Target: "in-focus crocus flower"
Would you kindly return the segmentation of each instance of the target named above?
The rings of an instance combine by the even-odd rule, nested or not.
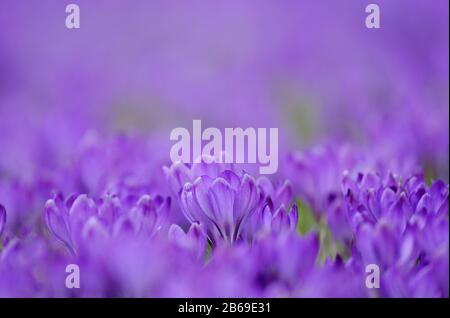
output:
[[[181,208],[189,221],[193,223],[197,222],[201,224],[205,227],[209,237],[216,245],[223,241],[229,244],[233,244],[238,239],[245,224],[248,218],[255,210],[259,202],[259,192],[255,180],[249,175],[245,173],[241,176],[239,176],[231,170],[226,170],[214,179],[206,175],[199,177],[192,183],[189,182],[184,185],[180,195]]]
[[[296,231],[298,216],[297,205],[292,205],[293,197],[293,190],[290,181],[285,181],[278,186],[274,186],[272,182],[266,177],[260,177],[255,179],[243,171],[239,172],[237,168],[231,164],[202,162],[188,165],[179,162],[164,168],[173,194],[179,197],[181,208],[189,221],[204,224],[210,224],[208,231],[211,239],[220,238],[230,243],[242,238],[250,242],[257,237],[287,229]],[[225,201],[229,206],[227,211],[214,211]],[[235,227],[230,234],[226,232],[227,227]]]

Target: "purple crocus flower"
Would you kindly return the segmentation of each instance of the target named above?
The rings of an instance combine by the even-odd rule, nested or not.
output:
[[[299,297],[340,298],[358,298],[367,297],[370,295],[369,291],[364,284],[365,279],[364,272],[361,267],[350,261],[344,262],[338,255],[334,261],[327,259],[324,265],[315,267],[313,271],[306,277],[303,283],[296,292],[295,296]]]
[[[259,177],[257,180],[258,187],[260,190],[261,202],[255,212],[251,214],[243,230],[243,236],[247,241],[251,242],[255,239],[270,234],[279,233],[285,231],[296,231],[298,220],[298,210],[297,206],[293,201],[293,190],[290,181],[285,181],[278,186],[274,186],[272,182],[267,177]]]
[[[448,145],[448,0],[417,0],[377,1],[382,13],[382,30],[365,29],[363,1],[302,1],[228,2],[218,5],[201,0],[193,11],[189,2],[174,5],[166,1],[77,1],[84,13],[103,27],[76,29],[69,37],[62,18],[64,8],[55,2],[2,0],[0,4],[0,259],[0,297],[424,297],[449,297]],[[176,163],[162,169],[169,161],[169,129],[190,126],[194,117],[213,127],[279,127],[279,158],[291,153],[280,167],[285,173],[266,178],[230,164]],[[312,210],[317,228],[304,237],[297,232],[298,201]],[[380,290],[366,289],[364,265],[375,263],[381,268]],[[65,285],[67,263],[80,265],[81,289],[68,289]],[[340,251],[322,261],[328,247],[328,228]],[[42,37],[46,45],[35,45]],[[142,27],[152,20],[153,28]]]
[[[0,250],[0,297],[69,297],[70,295],[64,283],[66,275],[65,270],[65,266],[72,261],[63,254],[57,251],[52,250],[44,238],[33,233],[22,237],[13,237],[8,240]]]
[[[372,176],[376,174],[380,181],[387,182],[395,176],[410,176],[421,172],[413,161],[401,161],[394,158],[402,158],[398,154],[389,150],[379,150],[375,151],[361,147],[357,147],[347,144],[335,144],[337,145],[317,146],[307,151],[293,153],[288,157],[287,172],[292,178],[295,188],[301,200],[309,206],[319,221],[324,221],[330,229],[334,239],[348,246],[351,241],[353,234],[349,225],[347,209],[345,200],[346,190],[342,191],[342,182],[346,183],[345,179],[366,176],[361,182],[366,183],[365,187],[374,186],[369,183],[374,182]]]
[[[198,222],[206,228],[209,237],[216,245],[223,241],[231,245],[238,239],[245,224],[248,218],[255,210],[259,202],[259,191],[254,178],[245,173],[241,176],[239,176],[231,170],[226,170],[214,179],[206,175],[199,177],[192,183],[189,182],[184,185],[180,195],[181,208],[187,219],[191,222]]]
[[[243,171],[239,171],[234,165],[214,162],[208,163],[202,162],[189,165],[178,162],[164,168],[172,193],[179,198],[181,208],[187,218],[191,222],[198,222],[203,225],[210,224],[206,227],[211,240],[215,241],[219,238],[230,243],[242,238],[251,242],[256,237],[274,232],[279,232],[286,229],[295,230],[297,225],[298,216],[297,205],[292,205],[293,197],[293,190],[290,181],[285,181],[276,187],[266,176],[255,179]],[[224,204],[228,204],[224,211],[220,206]]]
[[[64,201],[61,195],[56,195],[54,199],[48,200],[45,206],[44,213],[45,220],[48,228],[55,238],[61,242],[71,251],[75,253],[81,243],[89,238],[105,238],[130,234],[134,235],[153,236],[167,226],[166,222],[170,208],[170,199],[164,199],[160,196],[152,197],[148,195],[143,195],[138,201],[131,205],[127,205],[126,202],[122,203],[117,197],[106,196],[97,202],[93,199],[86,195],[70,196]]]
[[[232,248],[222,245],[213,250],[211,259],[202,273],[198,278],[205,287],[203,296],[222,297],[283,297],[294,296],[297,290],[301,290],[308,277],[315,269],[319,248],[319,238],[314,232],[303,238],[298,235],[290,232],[285,232],[279,235],[267,236],[254,242],[252,246],[243,242],[236,243]]]
[[[386,276],[383,280],[390,281],[382,291],[383,296],[408,296],[420,295],[425,296],[448,295],[448,285],[442,286],[442,272],[438,270],[440,266],[432,263],[441,264],[443,259],[448,258],[448,185],[439,180],[434,182],[431,187],[427,187],[421,176],[413,176],[404,181],[399,178],[392,176],[386,181],[374,174],[359,174],[355,180],[347,177],[344,181],[344,191],[346,195],[349,217],[355,236],[356,249],[353,257],[360,257],[363,264],[377,264]],[[409,281],[414,281],[421,286],[421,290],[417,295]],[[418,279],[411,280],[414,275],[427,281],[422,281]]]
[[[316,233],[312,233],[302,238],[296,234],[290,232],[280,235],[267,237],[253,246],[251,256],[256,264],[252,276],[255,285],[264,290],[266,296],[289,296],[293,292],[302,288],[303,283],[307,280],[308,275],[314,271],[319,251],[319,241]]]
[[[192,254],[196,259],[202,260],[205,256],[207,244],[207,237],[202,227],[198,223],[193,223],[186,234],[181,227],[176,224],[171,225],[168,232],[168,239],[176,245]]]

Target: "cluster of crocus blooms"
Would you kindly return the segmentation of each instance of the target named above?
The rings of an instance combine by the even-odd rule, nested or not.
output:
[[[0,297],[448,297],[449,246],[448,217],[449,142],[448,71],[448,0],[378,0],[382,29],[366,29],[364,5],[357,1],[266,1],[224,2],[200,1],[193,11],[190,2],[150,1],[82,1],[81,16],[96,22],[68,32],[64,27],[64,8],[49,1],[1,0],[0,9],[0,41]],[[213,163],[170,163],[169,131],[175,127],[191,125],[193,118],[215,127],[279,127],[279,172],[268,177],[253,173],[252,167]],[[79,266],[80,288],[67,288],[67,265]],[[377,265],[380,276],[379,288],[368,288],[366,266]]]
[[[166,178],[159,195],[143,189],[130,192],[114,187],[96,194],[68,194],[54,192],[41,209],[39,221],[33,226],[7,226],[8,211],[0,205],[0,296],[63,297],[420,297],[448,297],[448,196],[449,186],[439,179],[428,186],[421,175],[400,176],[378,172],[362,172],[349,165],[343,172],[337,158],[329,158],[328,173],[336,177],[341,170],[341,178],[316,180],[313,173],[327,173],[321,169],[310,169],[293,175],[292,180],[271,180],[265,176],[254,176],[232,164],[204,163],[185,164],[178,162],[162,168]],[[365,268],[369,263],[379,266],[381,276],[380,289],[367,289]],[[77,264],[80,270],[80,288],[70,289],[65,286],[67,264]],[[329,182],[329,192],[317,192],[315,198],[306,191],[312,182]],[[306,233],[299,230],[304,222],[306,208],[311,211],[316,224]],[[294,169],[308,169],[304,155],[289,156]],[[323,237],[323,231],[331,231],[333,243],[341,248],[330,251]]]
[[[353,256],[365,264],[378,264],[384,273],[382,282],[381,295],[388,297],[397,296],[405,297],[410,296],[424,297],[431,296],[448,296],[448,268],[449,246],[448,200],[449,186],[440,180],[433,182],[429,188],[420,176],[411,176],[404,180],[391,175],[386,181],[374,174],[358,174],[355,179],[345,178],[343,188],[348,214],[349,223],[355,238],[354,242],[356,251]]]
[[[448,295],[448,258],[449,254],[448,207],[449,186],[441,180],[434,180],[428,186],[422,173],[415,164],[405,164],[401,167],[394,163],[390,164],[403,174],[397,175],[371,158],[367,158],[360,152],[358,156],[352,155],[348,147],[324,147],[305,153],[292,154],[289,158],[290,172],[298,172],[298,178],[294,178],[300,196],[307,203],[318,220],[323,220],[330,231],[335,241],[340,243],[342,254],[350,255],[349,262],[362,268],[370,264],[376,264],[382,272],[380,288],[369,294],[373,296],[392,297],[436,297]],[[301,179],[301,175],[306,176],[306,183]]]
[[[190,167],[182,163],[174,163],[170,168],[164,167],[169,181],[172,186],[172,190],[178,198],[182,212],[191,223],[203,224],[210,240],[214,244],[226,243],[230,245],[243,239],[251,241],[264,233],[277,232],[296,229],[298,218],[297,206],[293,201],[293,190],[288,180],[276,188],[268,178],[262,176],[256,179],[244,171],[236,171],[231,164],[212,163],[207,159]]]

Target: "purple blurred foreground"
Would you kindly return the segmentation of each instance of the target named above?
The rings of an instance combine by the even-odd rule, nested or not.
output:
[[[0,297],[449,297],[449,167],[449,4],[447,0],[377,0],[381,10],[381,29],[365,28],[365,6],[371,1],[227,1],[223,4],[209,1],[74,1],[81,9],[81,29],[68,30],[64,23],[66,2],[1,0],[0,5]],[[275,127],[279,129],[279,169],[275,175],[261,176],[252,165],[170,163],[170,131],[176,127],[191,127],[193,119],[200,119],[206,127]],[[67,264],[79,265],[81,288],[66,288]],[[366,266],[375,263],[380,271],[380,287],[366,288]]]

